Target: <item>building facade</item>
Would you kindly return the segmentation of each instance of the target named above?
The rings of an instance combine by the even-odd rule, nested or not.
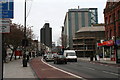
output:
[[[114,44],[109,47],[108,46],[108,51],[109,49],[111,53],[115,58],[116,52],[116,47],[117,49],[118,47],[117,52],[120,53],[120,1],[115,1],[117,2],[108,2],[107,1],[106,6],[104,10],[104,14],[105,28],[105,32],[106,40],[113,40],[115,44]],[[117,45],[117,47],[114,46]]]
[[[73,38],[73,47],[76,52],[78,57],[90,57],[92,54],[92,56],[96,54],[98,54],[97,43],[101,41],[100,40],[105,38],[105,34],[104,36],[105,32],[105,30],[104,26],[99,26],[95,27],[96,26],[92,27],[83,27],[74,35],[77,37]]]
[[[82,27],[88,26],[89,27],[93,24],[97,24],[98,22],[97,8],[82,8],[80,9],[69,9],[67,13],[66,14],[64,22],[64,30],[63,35],[65,36],[66,40],[66,47],[69,47],[71,50],[73,47],[73,38],[75,38],[75,33]]]
[[[52,48],[52,28],[49,27],[49,23],[45,23],[43,27],[43,28],[40,29],[40,34],[41,32],[40,37],[41,40],[40,40],[42,44],[43,44],[51,48]]]
[[[120,37],[120,1],[118,2],[107,2],[106,7],[104,10],[104,18],[105,22],[106,26],[105,24],[105,29],[106,39],[109,40],[113,38],[111,37],[117,36],[115,37]]]

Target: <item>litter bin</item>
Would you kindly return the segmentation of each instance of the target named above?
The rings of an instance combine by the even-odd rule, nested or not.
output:
[[[23,61],[23,67],[27,67],[27,59],[24,58]]]

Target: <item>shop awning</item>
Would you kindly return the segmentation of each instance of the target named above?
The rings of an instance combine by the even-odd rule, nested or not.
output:
[[[113,46],[114,45],[114,41],[112,40],[108,40],[110,41],[105,41],[101,43],[97,43],[97,46]]]

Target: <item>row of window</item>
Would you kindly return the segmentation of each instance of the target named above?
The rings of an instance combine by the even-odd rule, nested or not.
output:
[[[109,24],[114,22],[115,21],[120,19],[120,10],[118,10],[116,14],[114,12],[113,14],[108,16],[109,17],[105,17],[105,24]]]
[[[110,29],[111,30],[107,31],[106,32],[107,39],[112,39],[112,36],[114,36],[114,30]],[[116,33],[116,36],[120,37],[120,24],[119,22],[118,29],[118,33]]]

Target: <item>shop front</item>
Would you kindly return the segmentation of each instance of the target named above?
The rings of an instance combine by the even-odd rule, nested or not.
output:
[[[111,58],[112,61],[115,61],[115,54],[114,45],[114,41],[112,40],[107,40],[109,41],[104,41],[102,42],[97,44],[97,46],[102,48],[102,58]]]
[[[116,55],[116,63],[120,63],[120,38],[117,38],[116,43],[117,49],[116,52],[117,50]]]

